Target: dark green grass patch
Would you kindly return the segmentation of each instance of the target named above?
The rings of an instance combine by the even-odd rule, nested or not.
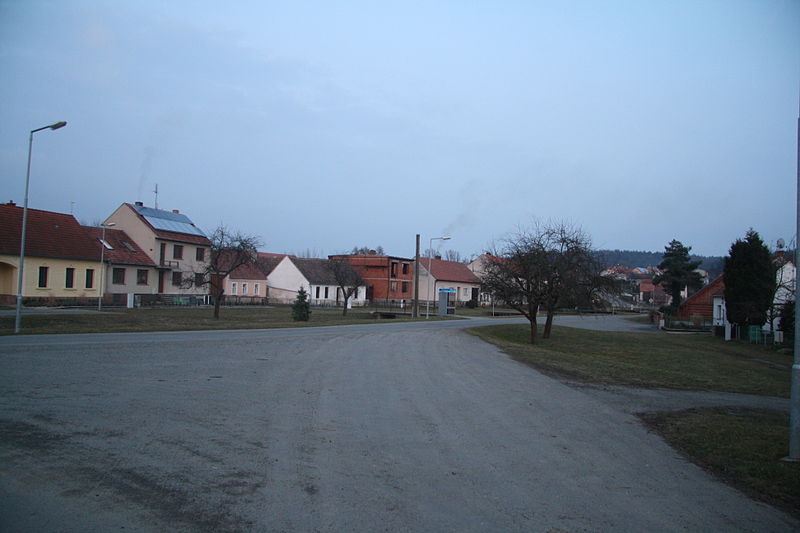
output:
[[[340,309],[325,309],[313,308],[310,320],[306,322],[292,320],[290,306],[266,307],[221,308],[219,320],[214,320],[212,308],[183,307],[123,309],[110,309],[103,313],[81,314],[32,314],[23,316],[23,333],[30,334],[169,331],[239,329],[258,329],[296,327],[306,327],[405,321],[414,319],[402,316],[392,319],[375,318],[370,314],[371,308],[349,310],[345,317]],[[14,330],[14,316],[0,317],[0,334],[12,334]]]
[[[800,516],[800,463],[788,463],[780,460],[788,453],[788,415],[771,411],[735,408],[703,408],[670,413],[654,413],[641,416],[648,426],[696,463],[747,493]]]
[[[540,339],[537,345],[529,344],[529,327],[525,325],[499,325],[476,328],[468,330],[499,346],[513,357],[555,377],[602,384],[652,388],[657,387],[694,390],[722,391],[784,397],[789,397],[791,356],[757,345],[729,342],[707,335],[682,335],[639,333],[602,332],[555,326],[551,339]]]

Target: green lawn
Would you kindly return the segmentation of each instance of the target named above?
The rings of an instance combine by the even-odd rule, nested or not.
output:
[[[783,397],[789,397],[791,356],[763,346],[734,342],[729,342],[707,335],[602,332],[555,326],[551,339],[539,339],[539,344],[534,346],[529,343],[529,328],[527,324],[490,326],[472,329],[471,332],[499,346],[515,358],[553,376],[600,384],[734,392]]]
[[[309,322],[296,322],[292,320],[290,306],[250,307],[221,308],[219,321],[213,318],[213,309],[208,307],[170,307],[127,309],[108,309],[102,314],[83,314],[23,315],[23,332],[27,334],[62,333],[131,332],[230,329],[253,329],[320,326],[392,322],[414,320],[409,317],[400,317],[393,319],[377,319],[369,315],[373,308],[351,309],[343,318],[341,309],[325,308],[313,308]],[[14,317],[0,317],[0,334],[12,334],[14,329]]]
[[[788,463],[780,460],[788,451],[788,434],[789,418],[787,414],[759,410],[722,408],[704,408],[672,413],[655,413],[642,416],[649,427],[659,433],[671,444],[680,450],[695,462],[746,492],[795,514],[800,516],[800,463]]]

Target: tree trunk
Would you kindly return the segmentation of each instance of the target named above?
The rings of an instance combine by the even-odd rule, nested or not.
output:
[[[538,327],[537,323],[538,305],[530,304],[528,305],[529,312],[530,330],[531,344],[536,344],[537,339]]]
[[[215,298],[214,303],[214,319],[219,319],[220,305],[221,305],[220,298]]]
[[[343,308],[343,316],[346,316],[348,308],[348,306],[347,306],[349,298],[348,297],[344,297]]]
[[[543,334],[542,337],[544,339],[549,339],[553,322],[554,316],[554,309],[547,309],[547,316]]]

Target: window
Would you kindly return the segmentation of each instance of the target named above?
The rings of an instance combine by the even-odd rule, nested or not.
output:
[[[49,267],[43,266],[39,266],[38,287],[41,288],[46,288],[48,280],[48,273]]]
[[[173,258],[176,259],[183,259],[183,247],[184,246],[175,244],[174,246],[173,244]]]
[[[112,284],[125,284],[125,268],[113,268],[112,275]]]
[[[392,292],[396,292],[397,290],[397,282],[392,281],[390,284],[390,291]]]
[[[204,284],[205,282],[205,278],[204,274],[200,273],[195,273],[195,278],[194,282],[196,286],[200,286]]]
[[[354,290],[353,295],[352,294],[353,299],[358,299],[358,294],[359,290],[357,286]]]
[[[254,294],[255,296],[259,296],[260,293],[259,288],[260,290],[260,286],[257,282],[255,285],[254,283]]]
[[[94,287],[93,286],[94,274],[94,270],[92,269],[86,269],[85,284],[85,288],[89,289]]]
[[[196,251],[196,260],[199,261],[204,261],[205,253],[205,249],[203,248],[197,248]]]
[[[394,260],[391,264],[391,277],[396,277],[397,275],[397,269],[398,263],[395,261]]]
[[[172,274],[172,285],[178,287],[182,285],[182,273],[179,271],[173,271]]]
[[[237,284],[236,282],[232,282],[231,285],[231,294],[233,295],[237,295]]]
[[[137,269],[137,285],[147,285],[148,283],[148,270],[144,269]]]
[[[74,288],[74,277],[75,269],[70,267],[68,267],[67,269],[66,267],[65,278],[65,288]]]
[[[327,299],[328,299],[329,295],[329,287],[326,286],[324,289],[324,298]]]
[[[404,293],[408,293],[409,291],[409,283],[404,281],[403,283],[402,281],[402,292]]]
[[[247,295],[247,283],[242,283],[242,295],[245,296]]]
[[[402,274],[408,274],[409,272],[409,263],[403,263],[402,266]]]
[[[319,299],[320,297],[320,288],[321,287],[317,286],[315,292],[315,298]]]

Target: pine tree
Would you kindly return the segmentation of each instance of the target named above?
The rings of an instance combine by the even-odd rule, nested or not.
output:
[[[731,245],[729,256],[725,258],[724,272],[726,309],[728,321],[743,327],[751,325],[763,325],[767,319],[767,313],[772,304],[776,288],[776,268],[772,261],[770,252],[756,231],[749,229],[744,240],[738,239]]]
[[[679,241],[673,239],[665,248],[662,261],[657,267],[664,272],[652,278],[655,285],[664,283],[668,292],[672,298],[671,307],[673,311],[677,310],[681,302],[681,291],[686,287],[693,290],[702,287],[702,279],[699,273],[695,271],[700,265],[700,261],[691,261],[689,255],[692,247],[686,247]]]
[[[310,317],[310,305],[308,301],[308,295],[302,286],[298,291],[297,296],[292,306],[292,316],[294,321],[308,321]]]

